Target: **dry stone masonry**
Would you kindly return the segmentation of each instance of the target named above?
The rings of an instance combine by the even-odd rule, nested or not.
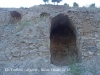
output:
[[[52,5],[42,5],[38,6],[34,6],[29,8],[0,8],[0,75],[67,75],[65,71],[53,71],[58,69],[59,68],[63,69],[68,67],[68,59],[71,58],[76,57],[76,63],[85,63],[85,66],[89,66],[92,60],[94,61],[97,59],[96,64],[100,66],[99,59],[100,61],[100,9],[98,8],[91,8],[79,7],[81,8],[75,7],[60,6]],[[89,75],[93,75],[90,72]],[[53,69],[52,71],[50,70]]]

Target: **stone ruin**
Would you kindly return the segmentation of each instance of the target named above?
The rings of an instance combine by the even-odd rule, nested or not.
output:
[[[65,75],[65,72],[54,72],[50,71],[42,72],[40,71],[30,72],[26,69],[32,69],[39,70],[42,68],[46,69],[53,68],[59,68],[67,67],[68,65],[68,61],[69,57],[71,58],[76,57],[76,63],[81,63],[85,62],[85,65],[88,66],[91,60],[96,60],[94,59],[100,60],[99,55],[100,57],[100,13],[99,9],[80,7],[81,8],[75,7],[60,6],[44,5],[45,6],[41,5],[40,6],[36,6],[29,8],[0,8],[0,75],[40,75],[38,74],[45,75]],[[17,68],[22,71],[15,72],[15,71],[10,72],[12,68],[13,69]],[[100,63],[97,64],[100,65]]]

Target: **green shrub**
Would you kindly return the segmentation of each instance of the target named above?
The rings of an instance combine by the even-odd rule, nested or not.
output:
[[[91,4],[90,5],[89,7],[95,7],[95,3]]]
[[[68,64],[70,71],[68,72],[72,75],[84,75],[85,70],[84,66],[81,65],[83,64],[77,63],[77,56],[73,56],[75,57],[69,57],[68,60]]]
[[[78,3],[74,2],[73,5],[73,7],[79,7]]]

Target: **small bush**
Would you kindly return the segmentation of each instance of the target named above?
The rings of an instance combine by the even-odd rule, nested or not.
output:
[[[90,5],[89,7],[95,7],[95,3],[91,4]]]
[[[79,7],[78,3],[74,2],[73,5],[73,7]]]
[[[26,22],[21,22],[19,23],[21,24],[16,27],[17,28],[17,32],[21,31],[24,27],[30,25],[30,22],[28,22],[24,21]]]
[[[69,7],[69,4],[65,3],[64,4],[64,5]]]
[[[70,71],[68,72],[72,75],[84,75],[85,70],[84,66],[81,66],[83,65],[79,63],[75,63],[77,62],[76,58],[77,60],[77,56],[72,57],[70,59],[70,56],[68,60],[69,64],[68,64]]]

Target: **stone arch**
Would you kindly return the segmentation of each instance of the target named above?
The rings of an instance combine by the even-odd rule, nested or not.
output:
[[[22,18],[22,17],[21,13],[20,13],[16,11],[10,11],[10,23],[15,23],[19,22]]]
[[[76,32],[74,27],[73,26],[73,25],[70,20],[68,16],[63,14],[60,14],[51,19],[51,23],[50,34],[50,49],[51,57],[50,61],[51,59],[51,64],[57,65],[64,66],[69,64],[69,59],[70,57],[73,62],[73,60],[77,60],[74,62],[78,62],[78,50],[76,44]],[[71,58],[76,57],[73,59]]]
[[[40,19],[42,20],[45,19],[50,16],[50,14],[46,12],[42,12],[40,15]]]
[[[40,15],[40,17],[41,17],[48,16],[46,17],[50,16],[50,14],[46,12],[42,12]]]

